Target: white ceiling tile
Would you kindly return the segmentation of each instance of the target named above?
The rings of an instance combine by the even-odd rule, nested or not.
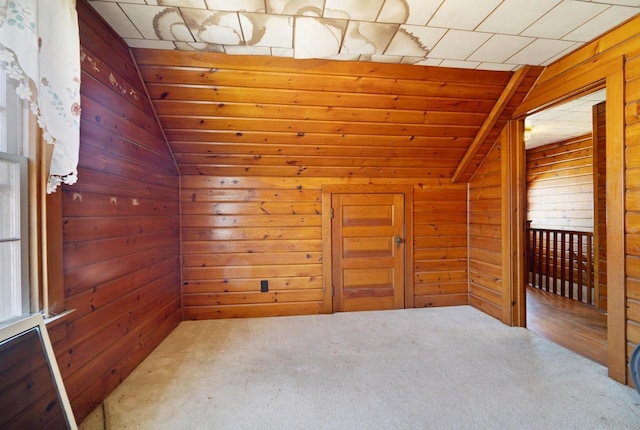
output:
[[[571,42],[574,44],[569,45],[563,50],[559,51],[558,53],[547,60],[541,63],[540,65],[546,66],[563,57],[564,56],[577,49],[585,43],[579,42]]]
[[[613,6],[611,7],[568,34],[563,37],[563,39],[568,40],[587,42],[593,39],[638,13],[638,9],[629,7],[617,6]]]
[[[559,115],[557,119],[563,122],[567,122],[570,127],[577,127],[576,123],[586,123],[590,125],[592,118],[592,113],[589,109],[589,111],[575,111],[567,112],[561,115]]]
[[[293,48],[280,48],[272,47],[271,49],[272,55],[278,57],[282,57],[293,58],[294,54],[294,52]]]
[[[516,70],[519,66],[518,65],[501,63],[495,63],[483,62],[476,68],[479,69],[483,70],[504,71],[512,71]]]
[[[506,60],[506,62],[514,64],[519,64],[540,65],[552,57],[574,45],[574,42],[563,41],[547,39],[537,39],[532,42],[515,55]]]
[[[594,1],[594,2],[610,4],[628,6],[636,6],[636,7],[640,6],[640,0],[607,0],[602,2],[598,1]]]
[[[606,98],[606,88],[599,90],[589,94],[583,97],[586,100],[600,102],[605,100]]]
[[[246,45],[257,46],[263,46],[283,48],[293,48],[293,22],[294,18],[290,16],[275,15],[258,13],[247,13],[239,12],[239,17]]]
[[[430,26],[466,30],[473,30],[500,4],[502,0],[476,0],[472,1],[466,0],[446,0],[427,24]]]
[[[296,17],[294,35],[294,42],[295,58],[325,58],[332,55],[337,55],[340,50],[341,44],[346,27],[347,21],[342,20],[308,17]]]
[[[337,53],[339,54],[331,55],[323,58],[330,60],[345,61],[358,61],[361,55],[357,54],[347,53]]]
[[[491,37],[491,34],[487,33],[457,30],[449,30],[438,42],[428,54],[435,58],[445,58],[457,60],[465,60],[477,49]]]
[[[605,10],[609,6],[595,3],[573,0],[564,0],[558,5],[524,31],[523,30],[522,35],[527,36],[554,39],[561,38]]]
[[[407,56],[422,57],[426,56],[433,47],[444,34],[446,31],[445,29],[408,25],[401,25],[384,54],[390,55]]]
[[[440,66],[443,60],[441,59],[436,59],[413,57],[404,57],[402,61],[403,64],[411,64],[425,66]]]
[[[184,42],[176,41],[173,42],[178,50],[191,51],[217,52],[223,53],[224,49],[222,45],[200,42]]]
[[[250,55],[267,56],[271,55],[271,49],[268,47],[253,46],[237,45],[225,45],[224,47],[225,53],[232,55]]]
[[[457,60],[452,60],[446,59],[441,62],[440,65],[442,67],[460,68],[467,69],[475,69],[482,63],[478,62],[467,61]]]
[[[349,19],[363,21],[375,21],[378,14],[384,1],[385,0],[326,0],[323,17],[332,18]]]
[[[383,55],[379,55],[373,54],[375,55],[371,55],[367,56],[363,55],[361,57],[361,61],[369,61],[387,63],[391,63],[396,64],[401,62],[404,57],[400,56]]]
[[[318,17],[322,16],[322,12],[324,7],[324,0],[266,0],[267,13],[283,14],[288,15],[309,16]]]
[[[142,37],[142,35],[119,6],[116,3],[99,1],[94,1],[89,3],[122,38],[137,38]]]
[[[379,22],[397,23],[415,25],[425,25],[431,18],[443,1],[444,0],[386,0],[381,10],[377,20]]]
[[[193,8],[198,8],[205,9],[207,8],[205,0],[147,0],[147,4],[151,5],[166,6],[186,7]],[[132,3],[130,0],[124,0],[128,3]]]
[[[369,55],[378,54],[382,54],[395,34],[398,27],[397,24],[374,23],[357,21],[349,21],[342,47],[340,53],[355,53]]]
[[[158,49],[175,49],[176,47],[172,41],[160,40],[142,39],[138,39],[124,38],[127,45],[133,48]]]
[[[265,12],[265,0],[235,0],[231,1],[227,0],[206,0],[207,8],[212,10],[225,11],[259,12]]]
[[[241,28],[239,21],[238,14],[234,12],[191,9],[182,9],[183,16],[196,41],[226,45],[240,45],[244,44]]]
[[[144,38],[177,41],[194,41],[183,20],[179,10],[174,7],[169,7],[142,5],[121,3],[121,7],[130,19],[142,34]]]
[[[536,39],[526,37],[506,35],[497,34],[494,35],[471,55],[468,59],[473,61],[477,61],[497,63],[505,62],[509,58],[510,58],[526,46]]]
[[[481,31],[498,33],[515,35],[519,34],[537,20],[559,3],[562,0],[505,0],[502,4],[487,17],[487,19],[478,26],[477,30]]]

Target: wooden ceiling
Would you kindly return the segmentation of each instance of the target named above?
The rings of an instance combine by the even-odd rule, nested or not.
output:
[[[374,63],[236,56],[212,53],[133,49],[133,53],[167,139],[182,175],[261,176],[441,178],[464,181],[469,179],[495,141],[500,131],[536,80],[542,68],[527,68],[520,72],[488,71]]]

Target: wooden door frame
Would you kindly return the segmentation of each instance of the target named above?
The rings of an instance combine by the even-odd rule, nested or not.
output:
[[[413,186],[404,185],[350,184],[332,184],[330,185],[322,185],[321,189],[322,199],[322,246],[323,298],[322,313],[333,313],[332,280],[332,221],[331,216],[332,194],[404,194],[405,248],[405,275],[404,298],[404,308],[414,308],[414,295],[413,234]]]
[[[625,300],[626,294],[625,229],[625,106],[624,57],[620,56],[607,61],[597,57],[544,80],[544,73],[525,101],[516,110],[513,117],[523,120],[526,115],[530,115],[577,96],[602,88],[606,88],[606,137],[608,144],[606,148],[606,172],[617,172],[607,176],[606,192],[607,220],[607,251],[608,259],[607,282],[608,302],[607,311],[608,376],[622,383],[627,383],[626,348],[626,313]],[[525,273],[519,275],[520,282],[511,284],[511,294],[513,306],[524,313]],[[517,228],[522,230],[526,207],[512,192],[511,199],[507,205],[508,212],[503,212],[503,218],[510,218],[514,212],[520,219]],[[520,239],[513,241],[507,254],[516,270],[524,270],[514,262],[514,258],[524,251],[524,231],[518,231]],[[520,177],[519,184],[525,177],[524,166],[516,168],[519,163],[514,163],[510,168],[511,181]],[[510,144],[517,145],[513,152],[523,151],[524,140],[521,134],[509,139]],[[512,325],[523,325],[522,316],[512,320]],[[520,192],[525,192],[520,184]]]

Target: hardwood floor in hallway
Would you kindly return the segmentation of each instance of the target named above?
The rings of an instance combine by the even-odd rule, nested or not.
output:
[[[527,287],[527,328],[532,331],[564,347],[605,366],[607,365],[607,318],[606,313],[596,310],[585,304],[531,287]]]

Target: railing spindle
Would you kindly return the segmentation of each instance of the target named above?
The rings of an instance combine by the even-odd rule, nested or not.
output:
[[[586,236],[587,243],[587,256],[586,279],[586,303],[590,304],[594,303],[593,298],[592,290],[593,286],[593,279],[592,275],[593,269],[593,258],[592,258],[594,250],[592,248],[592,237],[588,235]]]
[[[557,237],[558,233],[557,231],[553,231],[553,294],[557,294],[558,287],[557,285],[558,275],[557,271],[558,267],[558,248]]]
[[[593,288],[594,280],[596,275],[594,265],[596,258],[593,247],[593,233],[587,232],[553,230],[528,228],[526,248],[527,252],[527,277],[533,286],[540,289],[593,305],[596,298]]]
[[[583,235],[579,233],[578,238],[578,255],[577,262],[578,266],[577,275],[577,301],[583,301],[583,278],[582,274],[583,270]]]
[[[568,279],[568,297],[573,299],[574,293],[573,295],[574,285],[573,287],[574,279],[574,234],[569,233],[569,243],[568,264],[569,268]]]
[[[545,282],[546,286],[545,291],[551,291],[550,284],[550,241],[551,233],[548,229],[545,233],[546,241],[545,246],[546,250],[545,259],[545,273],[546,277]]]

